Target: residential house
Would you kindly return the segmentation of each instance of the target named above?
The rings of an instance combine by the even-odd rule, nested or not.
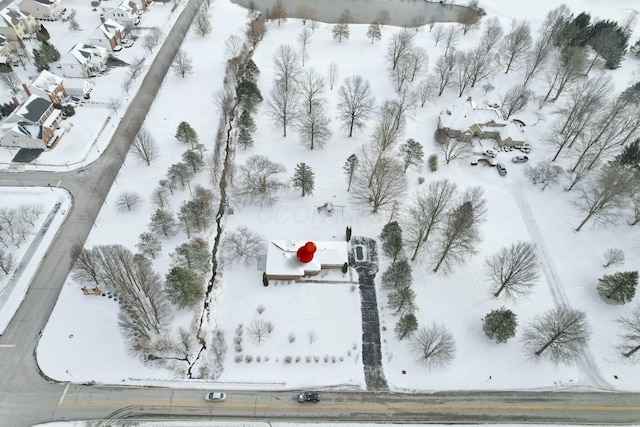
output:
[[[59,64],[62,70],[63,76],[75,78],[84,78],[96,75],[106,70],[108,57],[108,53],[106,49],[102,47],[83,43],[79,43],[72,48],[69,52],[60,59]]]
[[[63,132],[57,129],[63,117],[61,110],[55,109],[50,100],[32,94],[10,114],[0,126],[0,146],[16,148],[43,149],[50,149],[56,144]],[[14,96],[14,102],[18,104],[17,100]]]
[[[300,262],[298,255],[298,250],[306,246],[307,242],[303,241],[283,240],[270,240],[267,250],[266,273],[268,278],[274,280],[299,280],[305,277],[314,276],[318,275],[322,270],[333,269],[341,269],[348,260],[348,244],[344,241],[314,241],[315,249],[309,262]]]
[[[65,8],[61,0],[21,0],[18,5],[20,10],[24,13],[30,15],[36,19],[54,21],[60,18]]]
[[[59,104],[63,103],[67,99],[67,94],[63,84],[63,79],[46,70],[43,70],[33,82],[28,87],[24,84],[27,96],[34,94],[42,98],[48,99],[54,104],[58,103]]]
[[[125,0],[121,4],[114,8],[102,8],[101,19],[108,20],[110,19],[118,23],[124,27],[126,34],[134,26],[139,24],[140,20],[140,12],[138,6],[133,1]]]
[[[12,49],[10,44],[5,36],[0,35],[0,66],[4,65],[7,67],[7,71],[9,71],[13,65],[12,53]]]
[[[124,33],[124,27],[118,23],[111,19],[106,19],[101,16],[102,23],[92,34],[89,39],[89,40],[93,45],[102,47],[112,52],[116,46],[119,46]]]
[[[454,106],[439,115],[438,128],[444,130],[449,137],[456,138],[463,141],[471,141],[472,138],[490,138],[496,140],[499,146],[507,145],[510,146],[522,146],[525,142],[524,136],[519,126],[512,121],[505,120],[502,115],[497,109],[485,106],[479,107],[470,98],[464,102]]]
[[[142,12],[147,10],[148,6],[151,2],[151,0],[132,0],[133,3],[137,6],[138,10]]]
[[[15,2],[13,2],[0,11],[0,34],[6,37],[10,41],[16,41],[30,38],[31,35],[35,33],[38,27],[36,19],[29,14],[23,13]]]

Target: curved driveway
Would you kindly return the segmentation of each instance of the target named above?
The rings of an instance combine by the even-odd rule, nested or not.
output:
[[[0,173],[0,186],[40,186],[59,181],[73,195],[74,204],[34,278],[24,301],[0,340],[0,427],[21,427],[49,421],[87,419],[116,419],[136,417],[186,418],[234,418],[242,420],[270,419],[276,420],[400,422],[554,422],[591,424],[639,422],[640,418],[640,395],[627,393],[502,392],[465,392],[428,394],[352,393],[339,392],[322,394],[322,403],[310,406],[296,404],[293,392],[232,392],[224,404],[212,405],[203,402],[202,391],[197,390],[80,385],[59,383],[45,380],[36,369],[35,350],[40,332],[46,323],[71,267],[71,250],[74,245],[84,243],[108,192],[123,162],[131,141],[141,125],[196,12],[200,0],[190,0],[165,42],[115,133],[110,145],[96,162],[78,171],[59,173],[32,172]]]

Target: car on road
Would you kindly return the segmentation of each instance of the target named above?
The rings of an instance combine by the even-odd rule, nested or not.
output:
[[[219,402],[224,401],[226,397],[226,393],[222,392],[210,392],[206,394],[205,395],[205,400],[211,402]]]
[[[319,397],[319,393],[315,392],[305,391],[298,395],[297,399],[299,403],[317,403],[320,401]]]
[[[524,163],[528,161],[529,160],[528,156],[524,156],[524,155],[522,156],[515,156],[510,160],[514,163]]]
[[[486,150],[483,152],[483,156],[484,155],[491,158],[495,158],[497,154],[496,153],[495,151],[491,150]]]
[[[497,169],[500,176],[505,176],[507,175],[507,171],[505,167],[500,163],[497,163],[496,165],[496,169]]]

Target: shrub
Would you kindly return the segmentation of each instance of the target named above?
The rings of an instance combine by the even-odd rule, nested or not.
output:
[[[436,154],[432,154],[428,159],[428,165],[431,172],[433,172],[437,171],[438,167],[438,158]]]
[[[291,356],[287,356],[283,359],[285,364],[290,364],[292,362],[292,358]]]

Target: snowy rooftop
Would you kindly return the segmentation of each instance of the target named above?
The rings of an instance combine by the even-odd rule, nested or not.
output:
[[[316,271],[320,271],[324,265],[340,265],[347,262],[348,244],[343,241],[314,241],[316,247],[316,251],[312,260],[308,263],[301,263],[297,258],[297,249],[305,245],[306,240],[271,240],[268,246],[266,272],[269,275],[279,275],[302,276],[307,272]]]
[[[487,107],[478,107],[473,101],[468,100],[455,105],[439,116],[443,126],[450,129],[454,129],[464,131],[468,129],[475,124],[482,125],[492,122],[499,123],[505,123],[499,111],[495,109]]]
[[[59,77],[52,73],[44,69],[32,83],[31,86],[39,89],[47,93],[51,93],[63,80]]]

